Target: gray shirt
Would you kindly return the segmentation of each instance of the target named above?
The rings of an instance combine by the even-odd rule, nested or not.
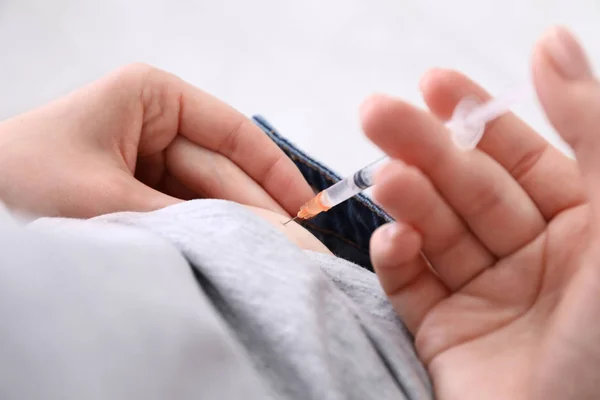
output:
[[[0,211],[0,380],[0,398],[5,399],[309,399],[430,399],[431,387],[425,371],[415,355],[412,340],[390,306],[374,274],[342,259],[299,249],[274,227],[237,204],[216,200],[196,200],[149,213],[117,213],[90,220],[40,219],[24,227]]]

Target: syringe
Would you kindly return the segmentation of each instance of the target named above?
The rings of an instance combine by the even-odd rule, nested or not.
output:
[[[475,148],[483,135],[487,122],[495,119],[509,111],[512,105],[527,93],[522,89],[488,101],[482,104],[477,97],[467,97],[460,101],[454,111],[452,118],[446,123],[446,127],[451,131],[454,143],[460,148],[469,149]],[[330,187],[322,191],[302,206],[297,216],[284,223],[284,225],[296,219],[311,219],[322,212],[326,211],[358,194],[373,185],[373,178],[375,173],[389,158],[385,156],[363,168],[352,175],[336,183]]]

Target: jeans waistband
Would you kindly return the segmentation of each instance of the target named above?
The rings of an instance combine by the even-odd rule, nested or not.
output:
[[[373,271],[369,254],[369,244],[370,238],[375,229],[388,222],[393,221],[391,217],[364,195],[360,194],[326,212],[320,214],[308,221],[300,221],[301,224],[320,240],[336,255]],[[254,116],[253,120],[285,153],[296,165],[306,180],[315,192],[319,192],[338,182],[341,178],[324,165],[306,154],[286,139],[264,118],[260,116]]]

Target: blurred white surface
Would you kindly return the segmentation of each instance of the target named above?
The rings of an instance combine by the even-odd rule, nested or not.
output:
[[[529,56],[533,43],[546,28],[557,23],[568,25],[582,40],[595,64],[599,65],[600,49],[594,41],[600,34],[600,3],[596,0],[357,0],[305,0],[301,2],[280,0],[52,0],[0,0],[0,83],[3,95],[0,101],[0,117],[5,118],[46,102],[127,63],[142,61],[170,71],[228,102],[248,115],[262,113],[285,135],[304,149],[342,174],[350,173],[376,158],[380,152],[363,137],[359,127],[357,110],[362,100],[374,91],[390,93],[422,105],[418,84],[419,77],[430,67],[451,67],[465,72],[496,94],[529,80]],[[562,146],[535,104],[531,101],[518,107],[517,112],[553,142]]]

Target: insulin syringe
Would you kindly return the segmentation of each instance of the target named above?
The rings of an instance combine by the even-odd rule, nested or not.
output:
[[[452,135],[454,143],[461,148],[470,149],[475,147],[483,135],[486,123],[497,118],[510,110],[511,106],[523,97],[526,91],[522,89],[482,103],[476,97],[466,97],[457,105],[452,117],[446,124]],[[322,191],[302,206],[296,217],[288,221],[284,225],[295,219],[310,219],[353,197],[373,185],[373,178],[376,171],[390,159],[385,156],[363,168],[352,175],[336,183],[330,187]]]

